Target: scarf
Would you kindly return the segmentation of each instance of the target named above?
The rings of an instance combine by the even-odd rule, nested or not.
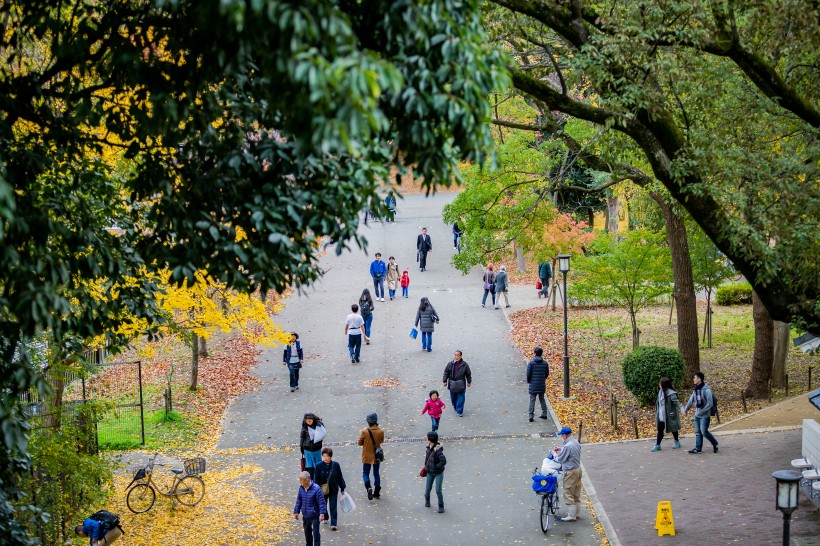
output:
[[[704,400],[701,392],[704,385],[704,383],[695,386],[696,406],[698,408],[702,408],[704,405]]]

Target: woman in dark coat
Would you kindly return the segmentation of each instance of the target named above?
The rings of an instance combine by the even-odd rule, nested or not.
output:
[[[445,512],[442,489],[443,475],[446,463],[446,458],[443,452],[443,447],[439,440],[437,432],[432,431],[427,434],[428,445],[426,449],[425,460],[425,467],[427,471],[425,489],[425,507],[430,507],[430,494],[434,482],[438,499],[438,513]]]
[[[439,317],[426,296],[421,299],[415,320],[414,326],[418,326],[422,334],[422,350],[431,351],[432,339],[432,335],[434,331],[434,325],[439,322]]]
[[[315,477],[315,482],[324,489],[323,485],[327,484],[328,493],[325,497],[329,513],[329,519],[326,515],[324,522],[330,522],[332,532],[337,530],[337,503],[339,493],[343,494],[346,488],[346,484],[339,463],[332,460],[333,454],[333,450],[329,447],[322,448],[322,462],[316,466]]]
[[[661,377],[659,384],[659,391],[655,406],[656,412],[657,435],[656,444],[651,451],[661,451],[661,442],[665,433],[672,433],[674,440],[673,448],[677,449],[681,447],[679,442],[680,416],[682,412],[682,408],[676,392],[673,389],[672,382],[669,378]]]
[[[304,416],[300,436],[300,450],[305,460],[305,468],[310,473],[311,479],[315,481],[315,468],[321,461],[321,453],[323,440],[326,434],[325,428],[321,419],[313,413],[306,413]]]

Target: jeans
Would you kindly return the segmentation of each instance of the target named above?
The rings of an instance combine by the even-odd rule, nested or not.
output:
[[[349,334],[348,339],[348,345],[350,356],[355,358],[356,363],[360,360],[360,355],[362,340],[362,334]]]
[[[711,417],[707,416],[705,417],[694,417],[694,428],[696,436],[696,443],[695,448],[701,451],[703,443],[703,438],[706,437],[713,446],[717,446],[718,442],[708,430]]]
[[[459,415],[463,414],[464,409],[464,405],[466,397],[466,390],[459,393],[456,393],[450,390],[450,395],[453,408]]]
[[[338,513],[337,509],[338,493],[333,495],[326,497],[326,504],[328,508],[330,525],[333,526],[337,526],[337,521]],[[326,513],[326,520],[328,515]]]
[[[303,526],[306,542],[306,546],[320,546],[321,542],[320,533],[320,524],[318,516],[316,516],[309,518],[303,518]]]
[[[495,292],[494,288],[492,289],[486,289],[484,290],[484,294],[482,300],[482,305],[485,305],[486,303],[488,293],[493,295],[492,296],[492,303],[494,306],[495,302]]]
[[[294,388],[298,387],[299,378],[299,374],[300,368],[296,368],[291,365],[288,365],[288,368],[290,376],[290,388]]]
[[[406,298],[410,297],[409,296],[409,287],[402,287],[402,296],[404,296]]]
[[[303,453],[305,460],[305,465],[307,470],[311,475],[311,479],[313,479],[315,471],[315,468],[322,460],[321,450],[312,451],[306,450]]]
[[[384,278],[382,277],[379,278],[373,277],[374,291],[375,291],[374,298],[384,298]]]
[[[457,248],[458,244],[459,233],[455,232],[453,232],[453,238],[454,248]]]
[[[381,463],[377,462],[372,465],[367,463],[363,463],[363,474],[362,474],[365,485],[370,485],[370,474],[371,468],[373,469],[374,481],[375,488],[380,486],[380,464]]]
[[[370,336],[371,329],[371,325],[373,320],[373,314],[369,314],[371,315],[363,316],[364,324],[364,332],[365,336],[369,338]]]
[[[388,289],[388,294],[390,299],[392,299],[395,297],[396,291],[395,289]]]
[[[421,332],[422,340],[422,346],[423,350],[425,349],[429,351],[431,350],[432,338],[433,332]]]
[[[439,426],[440,418],[441,417],[433,417],[431,416],[432,431],[437,431]]]
[[[542,283],[542,289],[538,292],[545,297],[548,295],[550,278],[546,278],[542,278],[540,279]]]
[[[536,397],[539,399],[542,411],[540,416],[544,417],[548,416],[544,393],[540,393],[536,394],[530,394],[529,409],[529,418],[534,418],[534,413]]]
[[[443,493],[442,492],[443,472],[436,474],[427,474],[425,488],[425,499],[429,500],[430,495],[433,484],[435,481],[435,489],[438,500],[439,507],[444,507]]]

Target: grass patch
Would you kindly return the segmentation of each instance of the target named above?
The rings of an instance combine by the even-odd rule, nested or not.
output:
[[[185,447],[192,444],[196,436],[196,430],[195,419],[178,412],[170,412],[167,416],[164,410],[158,410],[145,415],[145,448],[151,449]],[[110,451],[135,449],[143,447],[141,443],[141,428],[139,408],[118,408],[108,413],[98,424],[98,439],[100,449]]]

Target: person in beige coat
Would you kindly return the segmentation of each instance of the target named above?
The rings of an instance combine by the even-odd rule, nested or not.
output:
[[[394,257],[390,256],[387,266],[387,272],[386,276],[387,282],[388,292],[390,300],[393,300],[400,283],[400,274],[399,269]]]
[[[369,500],[380,497],[381,486],[380,485],[380,465],[381,461],[376,458],[376,451],[384,441],[384,431],[378,425],[378,418],[376,413],[367,414],[366,421],[369,426],[361,431],[358,440],[358,445],[362,446],[362,453],[361,457],[363,465],[363,471],[362,476]],[[374,489],[371,488],[370,473],[372,467],[374,478]]]

